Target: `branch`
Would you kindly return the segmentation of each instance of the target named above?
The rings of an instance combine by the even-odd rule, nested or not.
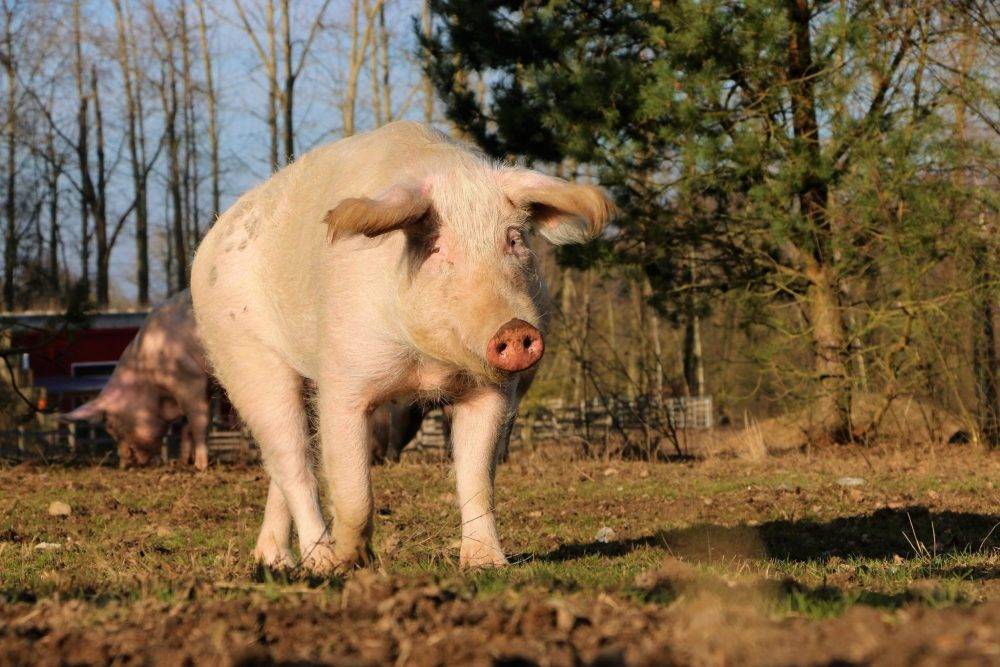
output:
[[[299,60],[293,71],[292,78],[297,79],[304,66],[306,58],[316,36],[322,26],[322,20],[329,5],[332,0],[325,0],[318,13],[315,20],[312,25],[299,57]]]

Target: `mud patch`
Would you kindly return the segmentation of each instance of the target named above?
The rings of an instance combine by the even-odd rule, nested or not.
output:
[[[774,620],[750,604],[734,603],[714,593],[698,594],[669,606],[628,604],[620,598],[589,599],[579,596],[524,595],[483,600],[470,599],[448,583],[403,581],[364,572],[350,578],[341,591],[272,588],[244,599],[218,600],[209,586],[192,589],[192,600],[181,604],[149,602],[101,607],[84,602],[1,605],[0,610],[0,651],[11,664],[101,664],[124,662],[143,664],[268,664],[279,662],[376,665],[517,664],[687,665],[874,664],[986,664],[1000,659],[1000,602],[967,609],[935,610],[910,606],[890,615],[868,608],[856,608],[838,618],[820,621],[797,618]]]

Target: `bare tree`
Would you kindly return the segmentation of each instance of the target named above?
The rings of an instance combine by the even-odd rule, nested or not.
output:
[[[96,196],[93,190],[93,182],[90,174],[89,153],[89,99],[85,89],[80,0],[74,0],[72,12],[73,16],[74,70],[78,103],[77,112],[77,137],[75,145],[79,174],[81,230],[81,246],[80,253],[81,275],[80,279],[85,292],[89,291],[90,232],[89,228],[90,204]]]
[[[425,71],[422,75],[424,105],[423,110],[424,122],[430,124],[433,122],[435,93],[433,83]],[[425,39],[430,39],[432,32],[432,18],[429,0],[423,0],[422,13],[422,34]]]
[[[283,113],[284,156],[287,163],[292,162],[295,155],[294,122],[294,101],[295,85],[302,72],[316,37],[323,25],[323,19],[332,0],[324,0],[312,22],[308,33],[297,56],[294,53],[294,44],[292,39],[289,0],[282,0],[282,42],[284,77],[281,98]]]
[[[5,217],[4,284],[4,306],[9,311],[13,309],[15,304],[15,268],[17,264],[18,244],[16,203],[17,169],[16,139],[17,115],[17,90],[18,86],[13,42],[14,21],[13,8],[7,1],[3,3],[4,34],[4,45],[3,62],[6,78],[7,98],[5,124],[6,152],[5,174],[6,178],[4,204]]]
[[[213,221],[220,212],[220,181],[218,114],[218,106],[216,88],[214,82],[212,55],[208,44],[207,27],[204,0],[196,0],[198,12],[199,37],[204,69],[206,98],[208,106],[208,122],[209,154],[211,177],[211,190],[212,202],[211,217]]]
[[[178,7],[179,44],[181,52],[182,130],[184,155],[182,173],[182,186],[184,212],[186,245],[189,250],[196,246],[201,234],[200,223],[200,210],[198,198],[200,186],[200,181],[198,173],[197,126],[195,118],[195,84],[192,78],[191,45],[187,17],[187,0],[179,0]]]
[[[175,53],[177,37],[173,27],[167,27],[151,1],[147,6],[165,49],[161,54],[161,75],[157,87],[159,91],[164,115],[165,140],[168,159],[168,189],[172,223],[170,231],[170,243],[172,255],[172,265],[175,272],[173,286],[174,290],[179,291],[187,288],[187,259],[181,187],[180,139],[177,130],[177,117],[179,109],[177,86],[177,71]],[[168,269],[168,284],[170,283]]]
[[[136,199],[135,218],[137,298],[140,305],[149,305],[148,223],[147,170],[143,153],[140,149],[145,142],[140,107],[139,78],[133,76],[137,61],[133,64],[129,35],[130,16],[126,18],[127,9],[120,0],[114,0],[118,44],[117,55],[121,72],[126,104],[126,125],[133,190]]]
[[[267,85],[266,120],[269,132],[269,163],[272,170],[279,168],[278,151],[278,124],[277,107],[279,98],[278,83],[278,56],[276,44],[276,33],[274,0],[265,0],[265,14],[263,26],[265,44],[258,35],[258,30],[254,28],[240,0],[233,0],[239,18],[244,31],[249,38],[258,56],[261,65],[264,69]]]
[[[343,127],[344,136],[352,136],[356,131],[356,112],[358,83],[368,48],[373,39],[375,14],[383,6],[383,0],[376,0],[365,7],[365,21],[364,32],[361,31],[361,0],[351,0],[351,19],[349,36],[350,44],[350,50],[347,82],[343,95],[342,105]]]

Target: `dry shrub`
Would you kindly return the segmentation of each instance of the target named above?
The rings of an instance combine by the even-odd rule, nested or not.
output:
[[[744,427],[743,431],[738,438],[738,448],[737,453],[740,458],[749,461],[758,462],[763,460],[768,456],[768,451],[763,432],[757,419],[744,412]]]

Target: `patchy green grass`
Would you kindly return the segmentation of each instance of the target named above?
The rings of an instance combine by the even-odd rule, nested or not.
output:
[[[403,590],[435,584],[457,599],[496,605],[512,597],[602,600],[634,609],[677,609],[709,596],[725,605],[748,605],[769,618],[838,618],[853,609],[961,609],[998,601],[1000,573],[1000,456],[956,450],[962,455],[929,457],[919,461],[848,454],[786,457],[753,464],[732,460],[661,464],[561,460],[536,454],[503,466],[498,475],[498,513],[501,536],[513,564],[510,568],[462,573],[457,568],[459,528],[451,474],[446,463],[409,462],[377,469],[375,550],[380,573]],[[154,604],[185,605],[194,600],[238,604],[299,598],[312,608],[336,607],[347,593],[342,579],[316,580],[254,570],[248,559],[262,511],[267,479],[259,468],[216,468],[203,475],[169,468],[123,471],[108,468],[20,466],[0,469],[0,607],[80,600],[94,610]],[[46,510],[54,500],[70,504],[71,515],[51,517]],[[864,485],[849,488],[837,482],[844,476],[864,478]]]

